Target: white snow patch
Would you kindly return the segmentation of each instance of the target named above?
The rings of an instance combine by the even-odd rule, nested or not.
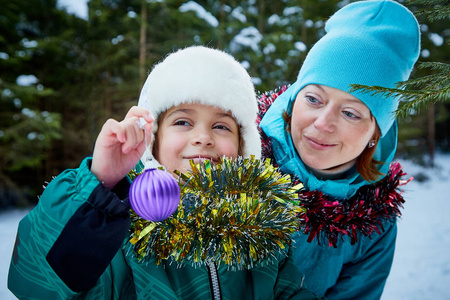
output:
[[[219,25],[219,21],[209,12],[202,6],[196,2],[194,1],[190,1],[188,2],[183,4],[179,7],[179,11],[181,12],[194,11],[198,17],[204,20],[210,25],[213,27],[217,27]]]

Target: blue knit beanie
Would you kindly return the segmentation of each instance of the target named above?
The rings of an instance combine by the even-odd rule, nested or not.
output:
[[[294,84],[294,96],[305,86],[309,84],[320,84],[349,92],[351,88],[350,84],[358,84],[393,88],[397,82],[403,81],[408,79],[412,69],[419,56],[420,46],[420,31],[418,22],[412,13],[406,8],[397,2],[391,1],[370,0],[352,3],[337,11],[327,22],[325,28],[327,33],[310,50],[300,70],[297,80]],[[394,112],[397,108],[399,99],[373,95],[356,91],[351,93],[366,104],[373,114],[384,137],[394,123]]]

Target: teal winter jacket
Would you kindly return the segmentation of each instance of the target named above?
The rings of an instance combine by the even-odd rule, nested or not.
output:
[[[263,157],[269,157],[282,172],[291,174],[304,184],[305,188],[303,195],[309,203],[306,225],[311,231],[306,234],[301,231],[295,234],[294,262],[300,270],[306,274],[305,282],[309,289],[320,297],[324,296],[328,299],[380,299],[387,278],[393,261],[397,229],[396,218],[400,213],[399,208],[404,201],[397,187],[401,185],[399,179],[403,174],[399,165],[389,166],[394,156],[397,144],[397,125],[395,121],[389,133],[380,140],[374,155],[376,159],[385,162],[379,171],[387,175],[374,184],[366,182],[356,171],[348,173],[347,177],[336,180],[319,179],[306,168],[297,153],[283,118],[283,112],[290,113],[298,91],[294,85],[288,88],[283,87],[278,91],[262,95],[260,99],[260,127],[263,138]],[[330,228],[327,236],[330,240],[324,239],[320,233],[325,227]],[[336,209],[329,209],[332,205]]]
[[[214,264],[196,268],[189,266],[180,267],[175,263],[164,261],[162,265],[156,265],[153,260],[146,264],[140,263],[125,251],[128,242],[130,221],[128,195],[129,183],[125,178],[111,191],[104,188],[90,171],[90,161],[87,157],[78,168],[67,170],[55,178],[46,188],[37,205],[19,224],[17,239],[11,261],[8,280],[8,288],[20,299],[96,299],[292,299],[317,299],[312,293],[302,287],[302,275],[295,266],[291,256],[280,258],[277,264],[271,264],[249,270],[231,271],[223,263],[218,267]]]

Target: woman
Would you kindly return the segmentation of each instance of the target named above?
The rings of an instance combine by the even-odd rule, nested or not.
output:
[[[293,175],[306,186],[300,197],[309,211],[304,215],[305,229],[294,236],[296,246],[294,259],[298,268],[306,274],[305,284],[319,296],[325,296],[329,299],[379,299],[392,264],[396,235],[396,217],[403,200],[398,189],[403,172],[398,164],[391,164],[397,145],[397,124],[393,114],[398,106],[398,99],[351,90],[351,84],[358,84],[393,88],[397,82],[407,80],[419,55],[420,45],[420,33],[417,21],[411,12],[397,2],[389,1],[361,1],[347,5],[332,16],[326,24],[326,35],[313,46],[305,60],[295,83],[275,94],[262,96],[260,106],[261,116],[260,127],[263,134],[265,147],[264,156],[272,158],[282,171]]]

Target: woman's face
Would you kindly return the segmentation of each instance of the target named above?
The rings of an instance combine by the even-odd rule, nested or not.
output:
[[[291,134],[294,145],[303,162],[310,167],[317,170],[332,170],[345,164],[353,165],[358,157],[368,144],[375,132],[376,122],[367,106],[357,98],[350,94],[341,90],[321,85],[306,85],[298,94],[293,106],[291,120]]]

